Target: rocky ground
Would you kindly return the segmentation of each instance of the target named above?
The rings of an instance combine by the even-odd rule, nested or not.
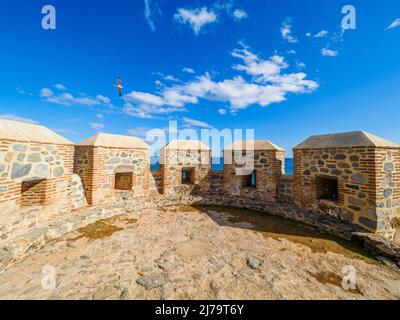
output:
[[[104,219],[69,233],[47,244],[40,250],[0,272],[0,299],[7,299],[400,299],[400,269],[395,264],[383,259],[376,261],[357,249],[313,233],[307,238],[307,230],[299,231],[295,225],[286,232],[269,229],[267,218],[257,216],[254,221],[239,218],[227,209],[210,208],[201,210],[188,207],[172,208],[161,210],[150,209],[137,212],[122,212],[115,217]],[[342,268],[350,265],[356,269],[356,289],[347,291],[342,288]],[[43,289],[42,282],[47,275],[42,274],[45,265],[56,269],[56,290]],[[273,220],[278,225],[280,220]]]

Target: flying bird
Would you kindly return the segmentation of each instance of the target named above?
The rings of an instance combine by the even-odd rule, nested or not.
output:
[[[122,82],[120,78],[121,77],[117,77],[117,85],[116,83],[115,87],[118,88],[120,98],[121,96],[122,98],[123,92],[122,88],[123,90]]]

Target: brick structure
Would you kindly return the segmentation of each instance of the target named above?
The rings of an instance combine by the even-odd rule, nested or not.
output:
[[[74,172],[81,177],[84,187],[88,203],[91,205],[113,198],[116,192],[130,192],[139,197],[148,195],[149,186],[150,166],[150,148],[146,143],[139,139],[134,137],[106,134],[100,133],[86,140],[75,146],[75,151]]]
[[[369,231],[381,234],[387,238],[392,239],[395,234],[394,225],[400,214],[400,150],[398,145],[365,132],[355,132],[315,136],[311,137],[294,148],[294,195],[296,205],[302,208],[308,208],[332,215],[344,221],[358,225]]]
[[[162,178],[163,194],[169,196],[181,194],[204,193],[210,193],[211,152],[210,148],[203,143],[199,141],[177,140],[173,140],[160,151],[160,167]]]
[[[237,141],[224,149],[224,194],[228,196],[248,198],[259,200],[275,202],[277,201],[279,178],[284,172],[284,163],[285,153],[283,149],[276,145],[266,140],[260,141]]]
[[[71,201],[70,197],[73,169],[73,158],[74,148],[71,142],[45,127],[23,122],[0,119],[0,211],[4,213],[10,213],[16,210],[38,206],[45,206],[56,212],[68,212],[71,208]]]

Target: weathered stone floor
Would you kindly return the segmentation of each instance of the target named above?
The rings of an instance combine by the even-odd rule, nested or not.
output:
[[[267,218],[257,216],[247,221],[243,215],[236,216],[227,213],[228,209],[209,208],[203,211],[187,207],[162,210],[149,209],[138,212],[121,212],[120,216],[103,220],[63,236],[0,273],[0,299],[7,299],[400,299],[400,269],[394,264],[377,262],[350,246],[338,244],[333,240],[319,237],[313,233],[307,238],[307,230],[299,231],[296,226],[288,227],[286,234],[278,229],[279,220],[274,220],[271,229]],[[348,264],[357,270],[357,289],[350,292],[341,288],[342,268]],[[46,265],[54,266],[57,271],[57,287],[54,292],[42,289],[42,268]]]

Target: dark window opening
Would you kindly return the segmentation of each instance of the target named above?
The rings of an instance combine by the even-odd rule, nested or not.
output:
[[[337,201],[339,200],[339,189],[338,178],[330,177],[316,177],[316,182],[317,198],[326,200]]]
[[[250,188],[256,188],[257,186],[256,172],[253,172],[252,174],[245,176],[244,185],[245,187]]]
[[[195,179],[194,170],[192,169],[183,169],[182,172],[182,184],[186,184],[188,185],[195,184]]]
[[[37,179],[35,180],[31,180],[22,182],[21,189],[21,206],[32,206],[43,205],[46,203],[47,179]]]
[[[127,172],[129,173],[116,173],[115,176],[115,189],[120,190],[132,190],[133,186],[133,173],[131,172]]]

